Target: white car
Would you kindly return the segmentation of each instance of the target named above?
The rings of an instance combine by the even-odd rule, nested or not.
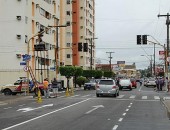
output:
[[[101,79],[98,83],[96,89],[96,95],[97,97],[107,95],[116,97],[119,96],[119,87],[116,85],[115,80],[111,79]]]
[[[130,80],[131,79],[120,79],[119,85],[119,89],[122,90],[123,89],[127,89],[132,90],[132,84]]]
[[[145,85],[147,87],[151,86],[156,87],[156,81],[153,77],[153,79],[148,79],[148,80]]]

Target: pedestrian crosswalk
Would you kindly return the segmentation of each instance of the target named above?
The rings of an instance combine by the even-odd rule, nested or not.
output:
[[[160,100],[160,98],[166,99],[170,99],[170,96],[165,97],[167,96],[160,96],[156,95],[158,96],[150,95],[145,96],[147,95],[120,95],[115,98],[116,99],[127,99],[131,100],[129,99],[133,100],[131,99],[140,100]],[[76,95],[70,97],[72,98],[76,98],[74,97],[79,98],[99,98],[95,96],[97,95],[89,94],[87,95]]]

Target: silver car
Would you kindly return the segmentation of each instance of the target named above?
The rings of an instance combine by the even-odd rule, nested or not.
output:
[[[123,89],[127,89],[132,90],[132,84],[130,80],[131,79],[120,79],[119,85],[119,89],[122,90]]]
[[[111,79],[101,79],[97,85],[96,88],[96,95],[97,97],[105,95],[114,96],[115,97],[119,96],[119,89],[115,82],[115,80]]]

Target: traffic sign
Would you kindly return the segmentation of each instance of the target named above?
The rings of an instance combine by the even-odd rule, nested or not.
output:
[[[26,65],[26,62],[20,62],[20,65]]]
[[[26,66],[22,69],[26,72],[29,70],[28,66]]]
[[[23,59],[23,61],[27,61],[31,59],[31,55],[25,54],[26,55],[22,55]]]

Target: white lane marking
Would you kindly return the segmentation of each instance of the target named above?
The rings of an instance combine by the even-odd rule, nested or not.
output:
[[[118,127],[118,125],[115,125],[112,130],[116,130]]]
[[[14,128],[18,126],[20,126],[24,124],[28,123],[37,119],[47,116],[62,110],[69,108],[73,106],[75,106],[82,103],[87,101],[91,99],[85,99],[85,100],[78,102],[68,106],[58,109],[55,110],[48,113],[42,115],[28,120],[17,124],[3,129],[1,130],[8,130],[12,128]]]
[[[96,105],[98,106],[93,106],[91,107],[95,107],[84,114],[88,114],[99,108],[104,108],[104,106],[102,105]]]
[[[128,98],[133,99],[137,96],[136,95],[132,95]]]
[[[170,97],[164,97],[165,101],[166,100],[170,99]]]
[[[128,108],[132,107],[130,106],[129,104]]]
[[[8,103],[2,102],[0,102],[0,107],[2,105],[6,105]]]
[[[132,105],[134,103],[129,103]]]
[[[129,109],[124,110],[127,111],[129,111]]]
[[[123,98],[124,96],[125,95],[120,95],[116,98]]]
[[[75,96],[71,96],[71,98],[74,97],[81,96],[79,95],[73,95]]]
[[[9,109],[13,107],[6,107],[8,108],[3,108],[5,109]]]
[[[121,118],[117,121],[121,122],[123,119],[124,118]]]
[[[124,116],[127,114],[125,113],[121,114]]]
[[[158,96],[154,96],[155,101],[156,100],[160,100],[160,97]]]
[[[48,105],[44,105],[40,107],[34,108],[29,107],[27,108],[23,108],[16,110],[19,111],[26,112],[36,110],[41,108],[53,106],[53,104],[46,104]]]
[[[18,106],[23,106],[27,104],[22,104]]]
[[[81,97],[87,97],[91,95],[85,95]]]
[[[146,100],[147,98],[147,96],[141,96],[143,97],[141,98]]]

